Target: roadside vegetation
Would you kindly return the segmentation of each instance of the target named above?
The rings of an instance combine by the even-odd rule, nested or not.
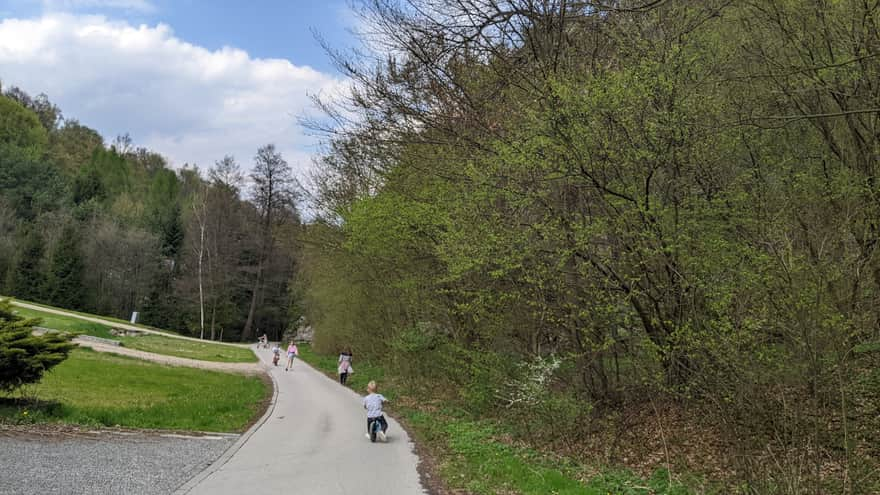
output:
[[[77,333],[119,341],[125,347],[154,353],[206,361],[223,362],[256,362],[257,358],[249,348],[218,344],[207,341],[203,342],[175,338],[152,334],[147,334],[139,336],[121,336],[113,335],[110,331],[111,327],[97,323],[82,320],[75,317],[70,317],[19,307],[13,307],[16,314],[28,318],[38,318],[40,322],[38,326],[55,330]]]
[[[413,438],[429,455],[434,473],[441,476],[447,488],[466,490],[470,493],[485,495],[516,493],[527,495],[542,495],[550,493],[560,495],[686,495],[692,493],[715,493],[695,477],[689,480],[695,490],[690,490],[680,481],[681,473],[673,478],[667,470],[659,469],[646,479],[625,470],[579,464],[575,460],[532,449],[525,443],[516,440],[508,422],[474,419],[450,402],[445,406],[437,404],[452,391],[442,391],[422,396],[403,386],[399,380],[386,374],[383,367],[359,358],[354,366],[355,372],[348,378],[347,386],[363,395],[368,381],[375,380],[380,384],[380,392],[391,401],[387,409],[406,425]],[[329,376],[337,378],[337,356],[315,352],[310,345],[299,345],[300,358]]]
[[[316,219],[303,229],[296,293],[315,331],[315,350],[331,354],[350,346],[358,362],[372,359],[422,401],[438,395],[466,421],[499,421],[516,441],[591,465],[624,466],[649,477],[655,469],[697,474],[725,483],[726,494],[880,493],[880,170],[880,56],[880,3],[857,0],[667,1],[366,1],[359,4],[369,31],[368,50],[333,54],[353,89],[347,97],[324,102],[329,119],[313,123],[329,140],[314,179]]]
[[[64,423],[91,426],[226,432],[241,432],[252,421],[270,392],[271,386],[256,377],[164,365],[80,348],[73,351],[68,359],[46,375],[39,384],[27,387],[16,395],[0,394],[0,422],[19,424],[42,423]]]

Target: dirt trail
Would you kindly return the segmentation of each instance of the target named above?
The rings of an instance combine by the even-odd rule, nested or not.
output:
[[[259,374],[265,372],[266,367],[260,363],[234,363],[205,361],[153,353],[124,347],[100,343],[84,339],[78,338],[73,341],[84,347],[88,347],[96,351],[117,354],[174,366],[180,366],[219,371],[249,374]]]

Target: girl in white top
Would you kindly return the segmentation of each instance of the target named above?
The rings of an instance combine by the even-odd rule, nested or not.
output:
[[[292,369],[294,357],[298,355],[298,351],[297,347],[293,341],[290,341],[289,345],[287,349],[287,355],[288,359],[287,364],[284,371],[288,371],[288,369]]]
[[[352,354],[350,349],[347,349],[341,353],[338,358],[338,372],[340,379],[340,384],[345,385],[349,374],[353,372],[353,368],[351,364]]]

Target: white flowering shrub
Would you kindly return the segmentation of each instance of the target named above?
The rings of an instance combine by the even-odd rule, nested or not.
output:
[[[543,357],[539,356],[530,361],[523,362],[518,364],[516,374],[504,383],[504,387],[498,391],[497,396],[507,408],[518,406],[535,406],[545,399],[549,391],[548,387],[556,371],[560,368],[562,361],[555,356]]]

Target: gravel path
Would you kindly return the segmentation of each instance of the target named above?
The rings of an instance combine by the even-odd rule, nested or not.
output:
[[[214,435],[195,437],[143,432],[98,431],[56,432],[44,434],[0,430],[0,495],[87,494],[169,494],[213,462],[236,441],[238,435]]]
[[[84,347],[88,347],[100,352],[112,353],[141,359],[163,364],[237,373],[252,374],[259,374],[265,371],[265,365],[258,363],[229,363],[205,361],[153,353],[138,350],[119,346],[115,346],[77,338],[75,342]]]

